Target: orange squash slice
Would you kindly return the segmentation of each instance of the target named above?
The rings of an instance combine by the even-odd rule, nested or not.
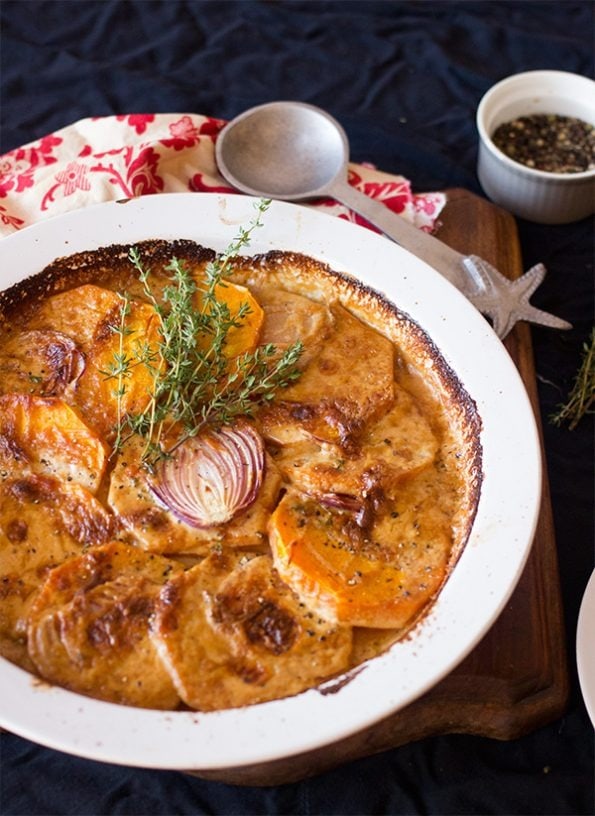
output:
[[[383,628],[402,628],[409,625],[432,597],[444,580],[451,538],[445,529],[437,525],[427,536],[412,512],[387,509],[370,530],[360,530],[350,513],[329,509],[314,501],[294,492],[287,492],[270,519],[269,536],[276,568],[281,576],[303,600],[328,619],[347,625]]]
[[[245,287],[223,279],[215,288],[215,295],[218,301],[224,303],[228,310],[230,318],[237,320],[239,325],[230,328],[226,339],[225,354],[227,358],[232,359],[244,353],[250,353],[254,351],[258,343],[264,319],[264,312],[253,294]],[[204,279],[197,282],[198,289],[195,299],[195,308],[200,310],[203,306],[203,300],[202,293],[205,287]],[[208,336],[203,339],[204,346],[208,348]],[[242,308],[246,311],[242,317],[238,317]]]
[[[37,473],[51,475],[63,481],[78,483],[95,494],[101,482],[106,462],[106,450],[104,444],[82,420],[76,412],[60,398],[35,396],[23,394],[11,394],[0,397],[0,471],[4,477]]]
[[[113,433],[119,419],[125,414],[141,413],[148,404],[154,388],[154,369],[157,373],[163,365],[158,349],[160,320],[153,307],[144,303],[130,301],[125,323],[125,333],[123,338],[109,326],[119,326],[124,301],[119,298],[119,311],[112,317],[112,321],[95,341],[92,349],[88,352],[86,368],[80,378],[75,391],[75,402],[99,432],[108,437]],[[129,362],[126,372],[119,381],[115,373],[110,375],[118,355],[124,355]],[[118,407],[117,393],[119,385],[125,390]],[[149,365],[143,364],[142,359],[148,359]]]

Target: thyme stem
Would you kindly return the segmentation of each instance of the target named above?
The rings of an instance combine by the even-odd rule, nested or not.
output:
[[[569,422],[569,429],[574,430],[584,415],[595,413],[595,328],[593,328],[589,340],[583,344],[581,363],[575,377],[574,382],[566,403],[558,406],[558,411],[550,418],[553,424],[559,426],[564,422]]]

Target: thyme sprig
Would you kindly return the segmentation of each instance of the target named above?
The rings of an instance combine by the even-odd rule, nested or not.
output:
[[[110,327],[113,333],[118,334],[118,350],[114,353],[112,362],[108,364],[107,370],[101,372],[108,378],[115,378],[117,382],[115,392],[118,418],[122,417],[123,411],[122,401],[126,391],[125,379],[130,377],[132,361],[126,354],[124,347],[124,338],[132,332],[126,325],[126,320],[130,313],[130,300],[127,294],[119,295],[122,301],[120,312],[120,319],[118,324]],[[120,449],[122,431],[121,422],[118,420],[116,431],[115,449]]]
[[[584,415],[595,413],[595,327],[591,332],[590,340],[583,344],[581,360],[574,382],[566,402],[558,406],[558,410],[551,418],[552,423],[558,426],[565,422],[569,422],[569,427],[572,431]]]
[[[304,348],[299,340],[280,354],[273,344],[262,344],[252,352],[245,352],[231,358],[225,353],[230,331],[241,327],[250,313],[249,303],[243,301],[232,314],[228,304],[217,296],[218,289],[226,286],[224,278],[231,261],[249,242],[253,231],[262,225],[262,217],[271,202],[262,200],[256,204],[257,214],[247,227],[243,227],[229,246],[206,266],[204,286],[198,283],[182,260],[174,258],[165,268],[170,280],[159,295],[152,286],[150,270],[146,267],[137,248],[130,249],[129,259],[137,271],[146,298],[153,307],[159,319],[159,341],[151,349],[146,342],[135,344],[131,352],[126,354],[124,340],[130,330],[126,321],[131,308],[129,296],[121,295],[123,301],[119,323],[111,327],[119,336],[119,347],[105,375],[116,380],[117,420],[114,449],[117,453],[130,436],[138,434],[145,439],[142,462],[151,469],[160,457],[170,454],[184,441],[198,434],[207,424],[216,426],[231,423],[240,416],[252,416],[257,408],[273,400],[279,389],[286,387],[299,376],[298,362]],[[141,412],[124,411],[124,400],[134,368],[141,365],[149,375],[148,402]],[[176,440],[169,448],[163,443],[172,429],[181,427]]]

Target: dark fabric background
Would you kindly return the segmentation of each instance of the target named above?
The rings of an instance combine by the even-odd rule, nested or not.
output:
[[[1,5],[1,152],[7,151],[85,116],[139,112],[197,112],[227,119],[251,106],[277,99],[297,99],[324,107],[344,124],[351,142],[353,159],[407,175],[419,191],[461,186],[481,194],[475,174],[477,140],[473,114],[482,95],[496,80],[523,70],[551,68],[593,76],[593,2],[189,2],[166,0],[84,2],[5,0]],[[593,225],[590,219],[567,227],[545,227],[518,221],[525,267],[542,260],[550,271],[533,302],[574,322],[574,330],[564,333],[535,328],[533,334],[565,607],[572,692],[564,718],[510,744],[457,735],[429,739],[359,761],[304,782],[276,788],[237,788],[172,773],[126,769],[68,757],[5,733],[1,739],[0,793],[2,814],[387,814],[588,814],[593,812],[593,736],[577,683],[574,640],[580,599],[593,566],[593,428],[587,419],[574,431],[555,428],[547,418],[568,392],[593,320]]]

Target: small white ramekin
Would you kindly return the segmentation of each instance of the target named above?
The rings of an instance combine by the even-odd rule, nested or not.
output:
[[[558,174],[530,168],[507,157],[492,141],[492,136],[499,125],[521,116],[547,113],[578,118],[595,125],[595,82],[586,77],[561,71],[539,70],[517,74],[501,80],[484,95],[478,107],[476,121],[480,139],[477,172],[480,183],[486,194],[492,201],[518,216],[534,222],[549,224],[562,224],[580,220],[595,212],[595,169],[579,173]]]

